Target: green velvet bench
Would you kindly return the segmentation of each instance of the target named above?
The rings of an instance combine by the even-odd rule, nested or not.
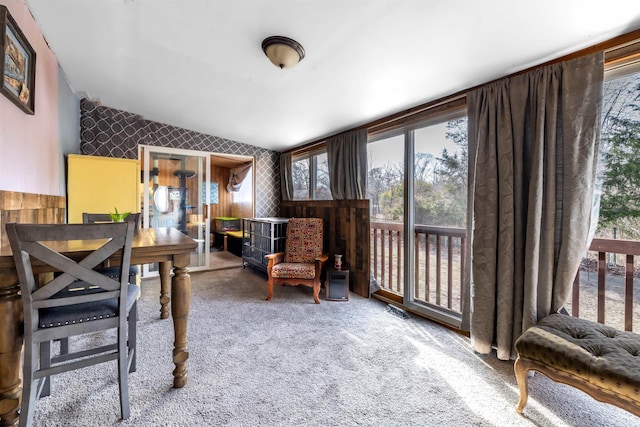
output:
[[[519,389],[520,397],[516,409],[521,414],[527,402],[528,394],[527,374],[529,370],[538,371],[555,381],[567,384],[582,390],[597,400],[615,405],[640,417],[640,335],[630,332],[621,331],[609,326],[583,319],[561,314],[552,314],[524,332],[515,344],[518,355],[514,365],[515,374]]]

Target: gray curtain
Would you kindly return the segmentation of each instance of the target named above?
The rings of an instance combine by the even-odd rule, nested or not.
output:
[[[281,195],[282,201],[289,201],[293,200],[294,194],[293,182],[292,173],[292,153],[281,153],[280,158],[280,167],[281,189]]]
[[[468,94],[469,140],[469,183],[473,196],[472,274],[470,308],[470,331],[474,350],[487,354],[496,345],[498,359],[514,358],[513,344],[522,332],[547,315],[560,309],[568,299],[588,239],[598,150],[603,73],[603,55],[599,53],[569,61],[538,68],[530,72],[484,86]]]
[[[330,187],[333,199],[337,200],[348,199],[366,199],[366,193],[367,161],[367,129],[361,129],[343,133],[327,140],[327,151]]]

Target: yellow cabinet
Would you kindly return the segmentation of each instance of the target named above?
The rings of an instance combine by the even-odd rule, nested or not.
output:
[[[140,198],[139,193],[140,183],[140,168],[138,160],[70,154],[68,160],[67,195],[69,223],[82,223],[82,212],[95,213],[103,213],[114,212],[115,207],[120,212],[140,212]]]

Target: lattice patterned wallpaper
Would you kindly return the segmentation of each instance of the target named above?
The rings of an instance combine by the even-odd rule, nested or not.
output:
[[[99,105],[85,98],[81,102],[81,150],[82,154],[109,157],[137,159],[138,153],[138,144],[194,150],[217,153],[254,156],[256,160],[255,166],[256,184],[256,217],[279,216],[280,180],[279,153],[265,149],[234,141],[147,120],[139,115]]]

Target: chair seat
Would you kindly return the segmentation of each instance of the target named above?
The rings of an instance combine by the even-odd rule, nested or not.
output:
[[[314,279],[315,275],[315,263],[289,263],[283,262],[273,266],[271,273],[272,277],[277,278],[311,279]]]
[[[111,299],[100,301],[83,303],[57,307],[41,309],[39,311],[39,322],[38,326],[41,328],[48,328],[80,323],[117,316],[118,314],[118,301],[116,297]],[[127,304],[127,313],[136,301],[139,289],[137,285],[128,285]],[[56,297],[65,297],[72,296],[74,291],[69,291],[65,290],[57,294]],[[91,293],[91,291],[80,291],[78,292]]]
[[[96,268],[95,270],[106,276],[117,279],[119,278],[120,271],[120,267],[107,267],[103,268]],[[130,282],[131,284],[131,279],[138,275],[139,271],[138,267],[134,265],[135,266],[130,266],[129,270],[129,274]]]

